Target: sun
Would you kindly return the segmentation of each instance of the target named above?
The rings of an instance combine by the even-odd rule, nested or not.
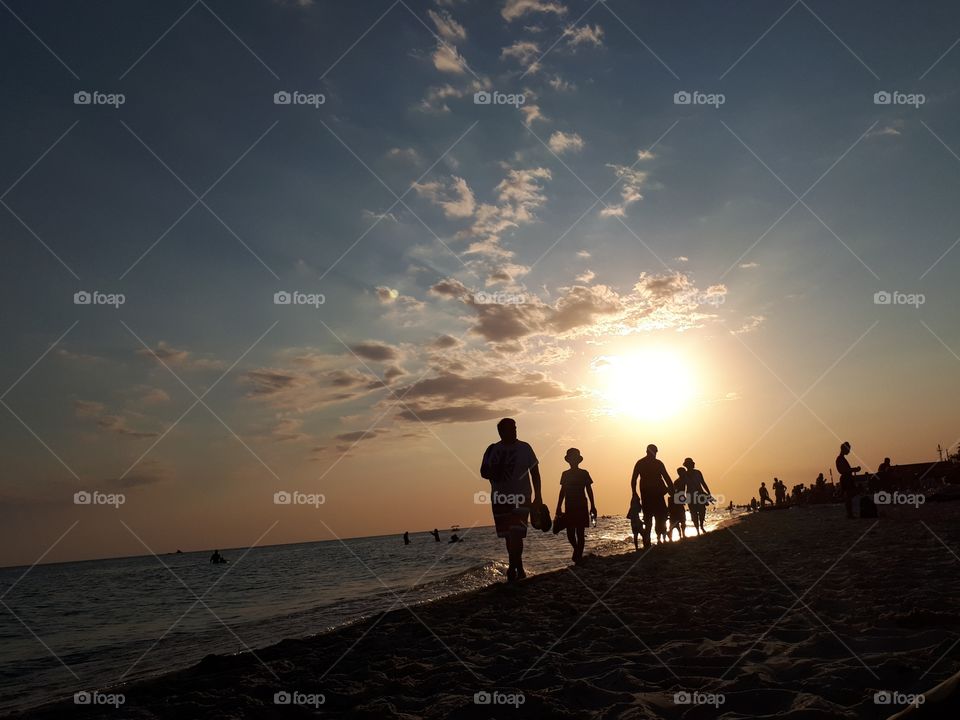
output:
[[[670,350],[659,348],[650,348],[625,354],[600,356],[590,365],[596,376],[596,391],[604,413],[613,416],[624,416],[640,420],[659,421],[673,417],[691,405],[695,395],[695,374],[690,366],[682,356]]]

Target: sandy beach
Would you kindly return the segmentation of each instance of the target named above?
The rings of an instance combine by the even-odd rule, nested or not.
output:
[[[249,656],[213,657],[188,670],[108,691],[125,694],[121,708],[52,704],[15,717],[255,718],[315,715],[408,718],[483,717],[636,718],[767,717],[788,718],[885,718],[904,708],[894,702],[930,689],[960,669],[960,557],[959,504],[928,504],[920,507],[885,509],[879,520],[846,520],[839,505],[760,513],[700,538],[635,554],[589,559],[583,567],[535,576],[516,586],[501,584],[443,601],[390,612],[333,633],[304,640],[286,640]],[[276,705],[278,691],[308,705]],[[921,707],[923,717],[936,710],[932,704]]]

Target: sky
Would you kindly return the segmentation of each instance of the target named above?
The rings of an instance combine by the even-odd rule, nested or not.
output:
[[[742,504],[776,475],[790,487],[828,471],[844,439],[862,467],[930,460],[958,442],[960,236],[959,8],[953,3],[823,2],[670,3],[560,0],[222,1],[65,3],[5,0],[0,11],[2,74],[0,213],[3,351],[0,357],[0,566],[488,525],[478,464],[500,417],[512,416],[540,459],[546,500],[553,506],[566,448],[578,447],[593,477],[600,514],[626,513],[632,465],[651,441],[670,470],[693,456],[715,494]]]

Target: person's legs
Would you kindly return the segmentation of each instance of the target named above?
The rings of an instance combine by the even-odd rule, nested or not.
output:
[[[578,559],[582,559],[584,551],[585,545],[585,528],[577,528],[577,541],[576,550],[578,557]]]
[[[653,520],[654,516],[651,511],[644,509],[642,534],[643,538],[643,544],[644,548],[649,548],[651,544],[651,530],[653,526]]]
[[[573,550],[572,558],[573,562],[577,562],[577,528],[573,527],[567,527],[566,529],[567,539]]]

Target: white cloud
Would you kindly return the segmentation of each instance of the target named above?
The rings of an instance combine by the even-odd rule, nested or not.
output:
[[[753,315],[748,318],[738,329],[729,331],[733,334],[737,335],[749,333],[755,331],[760,328],[767,318],[762,315]]]
[[[759,263],[755,262],[744,262],[746,263],[741,263],[738,267],[742,269],[751,269],[759,267]]]
[[[567,8],[558,2],[551,0],[506,0],[505,4],[501,12],[502,17],[508,21],[513,21],[527,14],[534,13],[552,13],[558,15],[566,14]]]
[[[576,277],[576,282],[586,283],[590,283],[595,279],[596,275],[594,271],[587,269]]]
[[[390,159],[407,161],[418,165],[421,161],[419,154],[414,148],[403,148],[395,147],[388,150],[385,156]]]
[[[444,11],[436,12],[432,10],[428,10],[428,15],[436,27],[438,35],[444,40],[449,43],[454,43],[466,40],[466,31],[462,25],[452,18],[449,12]]]
[[[568,45],[575,48],[580,45],[589,44],[600,48],[603,44],[602,38],[604,33],[602,28],[598,25],[591,26],[585,25],[577,28],[571,27],[566,28],[563,33],[563,37],[567,39]]]
[[[464,179],[453,175],[449,186],[437,181],[415,184],[414,189],[419,195],[442,208],[446,217],[451,219],[471,217],[474,213],[476,206],[474,194]]]
[[[579,134],[575,133],[566,134],[560,131],[555,131],[550,137],[548,143],[549,147],[554,153],[561,154],[568,151],[579,152],[584,146],[584,142]]]
[[[536,60],[540,57],[541,53],[540,49],[537,43],[531,41],[521,40],[517,40],[510,46],[501,49],[501,59],[513,59],[520,65],[525,68],[527,73],[536,73],[540,67]]]
[[[571,92],[577,89],[575,84],[564,79],[559,75],[554,75],[554,77],[548,81],[549,85],[555,90],[559,92]]]
[[[455,47],[445,43],[440,43],[432,56],[434,66],[437,70],[448,73],[461,74],[465,72],[465,62]]]
[[[534,121],[548,122],[548,118],[540,112],[539,106],[535,104],[529,104],[520,108],[521,112],[524,116],[524,122],[527,127],[531,127]]]

